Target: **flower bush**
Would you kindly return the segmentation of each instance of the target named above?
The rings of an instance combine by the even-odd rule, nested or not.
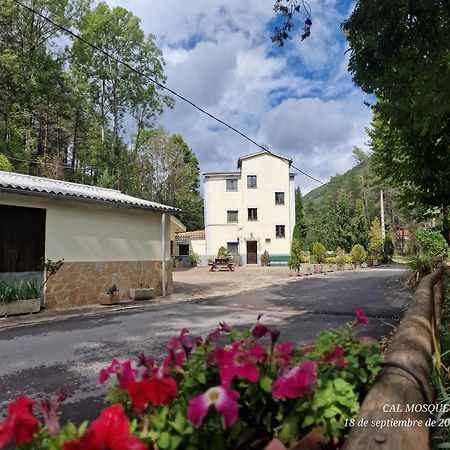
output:
[[[42,401],[39,405],[45,424],[41,424],[32,413],[35,402],[21,395],[10,407],[8,417],[0,426],[0,449],[12,443],[23,449],[39,448],[68,450],[87,449],[187,449],[231,449],[264,448],[271,439],[275,437],[289,446],[315,427],[322,433],[326,441],[343,439],[348,431],[345,426],[346,419],[355,418],[362,400],[380,368],[378,347],[369,347],[357,340],[351,332],[354,327],[368,325],[368,319],[358,307],[354,323],[336,330],[319,332],[314,346],[300,347],[289,342],[279,343],[280,332],[261,323],[260,316],[252,329],[242,330],[233,329],[224,323],[205,337],[191,336],[185,328],[167,343],[167,356],[160,364],[141,353],[137,361],[121,362],[115,359],[99,373],[99,383],[113,383],[105,399],[111,405],[101,411],[101,416],[90,424],[86,422],[78,428],[70,423],[60,429],[56,412],[63,398],[61,392],[52,400]]]

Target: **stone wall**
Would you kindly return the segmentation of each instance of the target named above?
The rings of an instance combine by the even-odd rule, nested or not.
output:
[[[59,271],[49,279],[45,291],[45,309],[64,309],[98,303],[100,292],[106,292],[114,283],[118,287],[121,300],[129,299],[128,288],[138,287],[139,283],[148,283],[151,288],[156,288],[158,295],[162,295],[162,261],[118,261],[116,262],[65,262]],[[173,293],[172,263],[168,261],[166,265],[167,271],[167,294]]]

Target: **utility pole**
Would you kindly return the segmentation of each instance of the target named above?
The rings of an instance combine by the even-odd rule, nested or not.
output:
[[[383,192],[381,189],[380,194],[380,199],[381,219],[381,232],[383,245],[384,247],[385,237],[385,226],[384,209],[384,205]]]

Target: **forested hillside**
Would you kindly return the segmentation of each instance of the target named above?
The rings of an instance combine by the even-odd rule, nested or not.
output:
[[[338,246],[349,252],[354,244],[359,243],[367,249],[369,242],[369,231],[373,221],[376,218],[380,219],[380,191],[383,190],[384,198],[384,210],[387,235],[392,238],[395,230],[411,227],[410,219],[412,211],[400,207],[397,191],[388,187],[375,174],[372,167],[371,157],[367,156],[360,149],[354,148],[354,154],[356,165],[342,175],[336,175],[328,183],[313,190],[303,197],[303,212],[305,228],[304,238],[305,248],[311,248],[314,242],[321,242],[330,250],[335,250]]]
[[[202,201],[199,195],[199,168],[196,156],[180,136],[172,136],[167,130],[153,127],[155,119],[165,108],[173,106],[173,100],[166,96],[149,81],[82,42],[66,34],[41,17],[9,0],[0,0],[0,153],[3,169],[118,189],[129,194],[179,207],[184,210],[180,217],[190,229],[202,228]],[[44,16],[76,32],[84,39],[113,55],[159,82],[165,82],[163,55],[156,45],[154,35],[145,35],[140,26],[140,20],[129,11],[120,7],[109,8],[105,3],[98,3],[95,7],[87,0],[34,0],[31,6]]]

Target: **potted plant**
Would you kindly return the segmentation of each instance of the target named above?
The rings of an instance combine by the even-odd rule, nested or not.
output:
[[[105,292],[100,293],[100,304],[105,305],[113,305],[119,303],[119,290],[116,284],[114,284]]]
[[[21,282],[11,283],[2,282],[0,285],[0,316],[6,316],[39,312],[41,307],[41,301],[39,297],[39,293],[41,288],[36,282],[30,281],[19,281]]]
[[[312,252],[313,254],[314,259],[317,263],[314,267],[314,273],[322,273],[323,271],[323,264],[327,258],[327,254],[326,249],[322,243],[316,242],[313,246]]]
[[[261,265],[264,266],[269,266],[270,262],[270,256],[266,249],[261,256]]]
[[[129,290],[129,294],[130,298],[136,301],[139,300],[151,299],[155,297],[155,290],[151,288],[149,284],[147,283],[139,283],[137,288],[130,288]]]
[[[194,252],[190,255],[191,265],[191,267],[197,267],[198,263],[200,262],[200,258],[198,254]]]
[[[352,259],[355,264],[356,268],[360,268],[362,263],[366,260],[367,256],[366,251],[365,251],[363,246],[359,244],[355,244],[352,249],[350,255]]]

